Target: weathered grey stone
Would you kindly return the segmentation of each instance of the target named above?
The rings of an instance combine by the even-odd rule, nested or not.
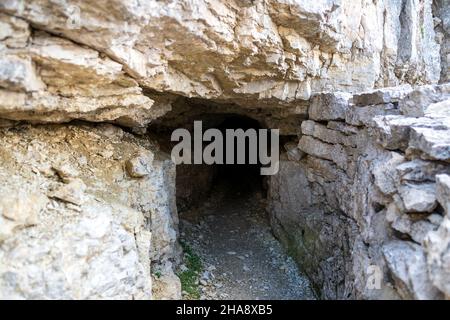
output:
[[[410,234],[412,239],[417,243],[422,245],[429,232],[435,231],[437,229],[436,225],[433,224],[427,221],[418,221],[414,223],[413,223],[410,228]]]
[[[302,159],[305,155],[298,147],[298,144],[293,142],[289,142],[284,145],[288,159],[292,161],[298,161]]]
[[[376,136],[377,140],[381,146],[389,150],[398,150],[396,149],[404,150],[407,148],[409,141],[409,133],[411,122],[411,120],[398,116],[393,115],[391,116],[377,116],[373,118],[375,126],[374,129]]]
[[[441,298],[441,294],[432,284],[428,277],[426,262],[426,258],[423,249],[418,245],[404,241],[393,241],[383,246],[383,254],[389,269],[398,287],[399,291],[404,298],[425,299],[434,299]]]
[[[26,1],[0,1],[0,192],[0,298],[96,299],[105,298],[180,298],[180,283],[173,270],[178,256],[175,168],[166,155],[157,152],[150,136],[143,136],[149,124],[171,123],[170,128],[181,127],[190,119],[224,113],[248,116],[258,121],[262,127],[279,128],[284,140],[300,137],[299,144],[287,143],[281,157],[280,173],[269,178],[269,207],[272,229],[306,271],[323,298],[398,298],[440,298],[437,288],[449,296],[448,180],[449,146],[449,84],[434,85],[448,76],[448,0],[398,1],[385,0],[360,2],[335,0],[305,1],[268,0],[248,1],[221,0],[201,1],[108,1]],[[179,185],[188,185],[187,197],[201,193],[191,185],[202,180],[207,190],[212,184],[212,175],[178,166],[178,174],[189,171]],[[115,123],[132,128],[128,133],[112,125],[33,126],[37,123],[62,123],[74,120]],[[387,267],[395,277],[393,285],[384,276],[378,290],[367,289],[372,269],[385,273]],[[386,246],[384,264],[382,244],[408,236],[423,247],[403,240]],[[152,280],[150,268],[162,273]],[[17,126],[21,120],[34,125]],[[176,196],[184,195],[180,187]]]
[[[443,217],[442,215],[435,213],[433,213],[427,217],[427,220],[431,223],[436,226],[438,226],[442,223]]]
[[[338,167],[345,170],[347,167],[347,155],[343,147],[339,145],[334,145],[322,142],[319,140],[309,136],[302,136],[299,142],[299,146],[300,150],[308,154],[321,158],[332,161],[337,164]]]
[[[337,121],[329,121],[326,127],[332,130],[338,131],[344,134],[349,135],[358,134],[359,132],[359,128],[354,126],[348,125],[346,123]]]
[[[412,91],[412,87],[409,85],[402,86],[396,87],[378,89],[367,92],[356,94],[353,96],[352,101],[356,106],[364,106],[373,105],[386,104],[400,101],[403,98]]]
[[[450,167],[445,165],[441,163],[437,163],[432,161],[426,161],[419,159],[414,159],[414,160],[402,163],[396,166],[396,169],[402,181],[421,182],[426,182],[435,181],[435,176],[440,173],[445,173],[449,171]]]
[[[0,200],[0,298],[5,299],[146,299],[152,298],[151,264],[159,269],[168,281],[167,288],[179,288],[179,280],[174,275],[172,262],[177,260],[176,229],[177,223],[174,205],[174,168],[167,156],[159,155],[160,161],[150,163],[146,179],[128,179],[121,155],[146,154],[154,153],[145,139],[134,137],[118,128],[73,125],[53,126],[22,127],[18,130],[3,129],[0,133],[0,154],[2,165],[0,169],[0,189],[2,196]],[[179,290],[165,291],[164,287],[152,297],[179,298]],[[158,264],[168,266],[159,268]]]
[[[353,136],[349,136],[342,133],[338,131],[332,130],[323,125],[310,120],[307,120],[302,122],[301,128],[304,135],[309,135],[331,144],[341,144],[345,146],[354,147],[356,146],[356,142]]]
[[[441,38],[440,46],[441,44],[441,77],[440,82],[442,83],[450,81],[450,17],[450,11],[448,3],[448,0],[437,0],[434,5],[436,18],[436,23],[435,27],[437,34],[441,35],[440,40]]]
[[[35,69],[32,64],[31,59],[22,59],[15,56],[7,56],[3,57],[0,57],[0,87],[4,88],[8,88],[14,91],[36,91],[44,89],[45,85],[42,81],[36,74]]]
[[[0,251],[0,283],[1,287],[0,294],[1,298],[28,299],[111,299],[150,298],[150,283],[142,265],[147,262],[137,255],[134,234],[126,231],[121,223],[117,221],[122,213],[119,208],[112,210],[111,206],[93,202],[80,213],[65,217],[66,221],[62,223],[62,217],[52,216],[47,218],[41,217],[40,224],[16,234],[5,243]],[[139,233],[139,223],[134,224],[133,229]],[[61,207],[56,213],[64,216],[64,211]],[[65,214],[71,214],[70,210],[66,209]],[[122,214],[129,216],[129,211]]]
[[[26,54],[21,54],[19,58],[12,54],[0,58],[0,113],[3,118],[14,120],[33,120],[37,122],[65,122],[75,119],[83,119],[93,121],[116,121],[122,125],[133,126],[145,125],[160,114],[159,109],[169,110],[165,105],[156,103],[142,94],[142,89],[138,86],[137,82],[125,73],[122,65],[90,48],[82,47],[64,39],[37,32],[32,39],[28,39],[29,46]],[[14,23],[2,14],[0,20],[5,19],[9,25]],[[37,115],[46,114],[44,118]],[[152,109],[152,113],[147,112]]]
[[[310,119],[315,120],[341,120],[345,119],[345,113],[349,105],[349,101],[351,97],[351,95],[347,93],[333,92],[335,93],[323,93],[317,94],[311,97],[309,109],[309,115]]]
[[[435,184],[430,183],[418,184],[408,184],[410,183],[399,186],[399,192],[403,201],[406,212],[432,212],[435,208],[437,204],[436,199],[436,189]]]
[[[309,182],[308,169],[303,162],[281,161],[279,174],[271,177],[269,187],[270,218],[274,232],[280,240],[292,253],[294,258],[315,284],[319,284],[319,295],[325,298],[334,299],[343,295],[349,297],[353,295],[352,289],[351,264],[345,257],[351,250],[343,239],[350,237],[355,230],[353,221],[342,215],[325,214],[319,206],[325,203],[324,195],[316,188],[317,184]],[[327,166],[332,170],[330,174],[337,171],[334,164],[330,161],[308,156],[305,160],[315,169],[326,175],[321,169]],[[337,190],[329,190],[334,194]],[[339,239],[334,236],[340,234]]]
[[[411,234],[412,222],[409,216],[405,214],[402,214],[394,220],[392,224],[392,228],[402,233],[410,235]]]
[[[55,164],[52,168],[63,182],[68,183],[74,179],[75,178],[79,176],[79,173],[73,166],[66,162],[67,163]]]
[[[148,175],[150,171],[149,168],[153,160],[153,154],[149,153],[148,154],[144,154],[138,155],[128,160],[127,160],[125,165],[128,173],[131,177],[137,178],[141,178]]]
[[[105,9],[104,4],[92,0],[73,3],[71,7],[61,3],[48,5],[48,0],[39,0],[31,2],[11,1],[1,2],[0,13],[2,51],[7,55],[20,56],[15,50],[19,47],[21,58],[33,61],[38,80],[45,84],[39,95],[47,97],[50,105],[35,102],[36,98],[26,99],[29,109],[24,111],[20,100],[14,102],[12,75],[8,71],[7,90],[10,103],[0,105],[1,116],[17,120],[39,120],[31,111],[47,115],[51,108],[53,118],[46,121],[69,121],[75,118],[94,118],[83,107],[82,96],[97,100],[91,110],[114,109],[113,114],[103,115],[103,119],[131,126],[130,121],[144,125],[155,118],[152,102],[139,88],[207,99],[231,100],[244,105],[252,104],[255,99],[262,103],[296,106],[299,100],[308,100],[314,93],[343,91],[350,92],[364,91],[385,85],[434,83],[440,79],[439,46],[434,27],[430,0],[422,5],[414,2],[406,5],[393,1],[385,1],[365,6],[334,0],[310,4],[280,0],[257,1],[243,6],[240,1],[218,0],[211,2],[179,1],[168,9],[166,3],[151,0],[144,3],[115,0],[112,6]],[[311,112],[327,119],[343,119],[342,108],[334,104]],[[127,116],[122,109],[136,109],[137,114],[122,122],[121,116]],[[91,81],[79,78],[82,73],[89,73]],[[73,111],[69,114],[63,113],[68,106]]]
[[[302,131],[301,131],[303,135],[307,135],[312,136],[314,135],[315,122],[310,120],[307,120],[302,122],[301,127]]]
[[[426,117],[416,118],[391,115],[383,117],[379,116],[374,118],[374,130],[380,144],[385,148],[392,150],[398,149],[403,150],[409,147],[420,152],[426,157],[439,160],[447,160],[449,152],[448,140],[449,138],[449,126],[448,121],[444,118],[434,118]]]
[[[393,223],[394,222],[401,216],[404,209],[403,203],[399,195],[395,194],[394,193],[393,199],[394,197],[394,201],[390,202],[387,207],[386,210],[386,219],[389,223]]]
[[[182,298],[181,293],[181,284],[178,278],[175,274],[171,272],[169,273],[165,272],[160,275],[153,283],[152,291],[154,295],[158,297],[158,299],[165,300],[178,300]]]
[[[427,259],[429,274],[431,280],[435,286],[444,293],[447,299],[450,298],[450,267],[449,269],[450,261],[450,220],[448,214],[443,220],[437,231],[428,233],[424,241],[425,246],[427,253]]]
[[[450,117],[450,98],[447,99],[443,101],[431,104],[425,108],[424,112],[424,116],[426,117],[435,118],[446,118]]]
[[[0,243],[4,240],[11,236],[20,229],[34,225],[40,222],[38,218],[40,211],[44,209],[49,199],[39,192],[35,192],[23,190],[16,190],[7,192],[4,188],[0,202]]]
[[[387,195],[393,194],[397,189],[396,185],[398,180],[397,174],[395,168],[398,164],[402,163],[405,159],[401,154],[394,152],[390,152],[387,159],[386,159],[378,166],[374,169],[373,173],[375,180],[375,184],[379,189],[383,193]]]
[[[338,178],[338,174],[336,165],[332,161],[326,160],[312,156],[307,156],[306,160],[307,162],[306,163],[307,167],[318,175],[322,177],[327,181],[334,181]]]

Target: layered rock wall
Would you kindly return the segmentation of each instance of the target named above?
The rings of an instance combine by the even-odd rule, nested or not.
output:
[[[76,118],[92,121],[111,121],[130,126],[143,126],[171,108],[169,104],[144,93],[149,90],[223,101],[232,101],[245,106],[270,106],[279,105],[295,107],[299,100],[308,100],[313,93],[324,91],[359,91],[377,87],[394,86],[402,83],[421,84],[438,82],[441,72],[441,54],[446,59],[446,44],[440,49],[448,28],[448,12],[444,1],[436,7],[434,17],[430,0],[392,1],[344,0],[296,1],[274,0],[243,1],[225,0],[201,1],[66,1],[49,4],[47,0],[7,0],[0,3],[1,42],[0,51],[0,114],[2,118],[43,122],[61,122]]]
[[[433,8],[435,15],[435,29],[437,32],[437,40],[440,45],[441,49],[441,82],[450,82],[450,1],[446,0],[438,0],[433,2]]]
[[[354,95],[335,93],[318,94],[312,98],[309,111],[310,119],[302,123],[302,134],[297,146],[289,144],[281,162],[279,175],[271,178],[269,199],[272,224],[276,233],[296,258],[299,264],[309,275],[324,298],[377,298],[434,299],[448,297],[449,270],[448,251],[448,196],[450,173],[450,86],[446,84],[439,86],[426,86],[413,90],[407,87],[388,88]]]

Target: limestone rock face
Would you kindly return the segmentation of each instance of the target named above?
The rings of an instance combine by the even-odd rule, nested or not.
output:
[[[64,122],[75,118],[93,121],[112,121],[129,126],[142,126],[169,110],[171,105],[148,97],[147,91],[169,92],[191,97],[233,101],[246,105],[249,99],[273,104],[294,106],[298,100],[308,100],[313,93],[324,91],[359,91],[377,87],[398,85],[403,83],[420,84],[438,82],[441,69],[441,31],[435,31],[431,0],[406,2],[386,0],[376,2],[339,0],[299,1],[271,0],[244,1],[226,0],[200,1],[146,1],[142,2],[119,0],[110,1],[78,0],[49,4],[47,0],[7,0],[0,3],[0,114],[2,118],[43,122]],[[442,25],[447,28],[445,4],[437,12],[443,16]]]
[[[14,120],[26,120],[38,122],[62,122],[74,119],[81,119],[98,122],[109,121],[129,126],[142,126],[158,114],[157,108],[166,109],[170,107],[164,104],[156,106],[153,100],[143,95],[138,83],[124,72],[123,66],[95,50],[76,44],[72,41],[43,32],[33,31],[29,24],[22,19],[0,12],[0,22],[8,32],[0,41],[0,110],[3,118]],[[153,116],[148,112],[151,108]]]
[[[297,147],[303,156],[295,158],[286,153],[282,155],[279,175],[270,178],[269,191],[269,211],[274,232],[293,254],[301,268],[307,273],[323,298],[408,299],[440,299],[449,297],[449,272],[450,268],[448,247],[449,239],[448,217],[450,196],[449,190],[449,140],[450,136],[448,84],[424,86],[414,89],[408,86],[378,89],[351,95],[344,100],[341,92],[316,94],[311,100],[308,120],[303,121]]]
[[[170,161],[161,154],[145,140],[139,139],[111,125],[87,126],[26,126],[13,129],[2,129],[0,133],[0,152],[1,156],[0,179],[1,198],[0,203],[0,294],[1,298],[28,299],[143,299],[152,297],[151,269],[155,269],[171,280],[170,286],[179,286],[178,279],[173,275],[172,264],[176,259],[176,209],[172,203],[174,171]],[[125,169],[125,163],[142,152],[159,158],[146,164],[147,175],[139,179],[130,178]],[[161,290],[154,297],[177,298],[180,292]],[[159,287],[156,281],[152,288]]]
[[[434,232],[429,232],[425,241],[425,245],[429,251],[428,258],[429,273],[434,285],[444,293],[449,300],[450,296],[450,254],[449,250],[450,236],[450,221],[449,217],[450,207],[450,176],[442,174],[437,176],[437,194],[438,200],[447,212],[441,223],[438,230]]]
[[[180,250],[177,244],[177,196],[181,207],[199,200],[213,184],[209,169],[177,166],[182,179],[175,181],[175,166],[145,131],[166,121],[176,128],[202,115],[232,114],[250,116],[264,128],[278,128],[283,136],[279,174],[267,178],[270,219],[273,231],[309,276],[321,297],[343,299],[450,298],[449,254],[450,97],[449,72],[450,43],[449,0],[313,0],[162,0],[131,1],[125,0],[1,0],[0,13],[0,298],[121,298],[125,299],[180,298],[180,281],[174,273]],[[192,188],[193,181],[204,188]]]

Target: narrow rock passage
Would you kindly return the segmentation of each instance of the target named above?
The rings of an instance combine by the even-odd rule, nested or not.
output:
[[[199,207],[183,213],[180,226],[181,230],[181,240],[189,246],[195,254],[199,256],[203,266],[199,279],[200,299],[315,299],[307,278],[299,272],[294,262],[286,253],[279,242],[275,239],[271,232],[264,208],[264,201],[261,191],[248,181],[235,181],[229,179],[215,186],[210,198]],[[184,294],[184,298],[189,298],[188,294]]]

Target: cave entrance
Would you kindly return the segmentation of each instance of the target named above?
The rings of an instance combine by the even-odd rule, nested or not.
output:
[[[225,197],[231,201],[234,198],[241,197],[247,197],[254,193],[259,193],[262,197],[264,194],[264,182],[265,177],[260,175],[261,164],[249,164],[249,141],[246,139],[245,150],[246,157],[245,164],[237,164],[237,145],[234,146],[234,164],[216,164],[210,165],[202,164],[198,165],[194,164],[187,165],[183,164],[177,166],[177,204],[182,218],[186,210],[197,206],[207,198],[212,196],[214,192],[222,192],[221,196]],[[209,114],[205,117],[207,120],[203,122],[205,130],[212,127],[220,130],[225,138],[227,129],[241,129],[245,131],[249,129],[261,129],[259,122],[248,117],[234,114],[221,114],[213,116],[212,120]],[[223,158],[227,159],[227,148],[223,149]]]
[[[279,242],[273,237],[266,209],[266,183],[269,177],[260,175],[261,164],[248,164],[247,160],[245,164],[179,164],[176,168],[176,195],[180,226],[179,240],[185,250],[184,259],[179,268],[178,274],[182,282],[183,298],[189,299],[313,299],[314,295],[305,276],[300,274],[294,261],[288,256]],[[152,131],[166,141],[170,141],[170,132],[177,128],[184,128],[192,133],[194,129],[194,121],[202,121],[203,129],[216,128],[223,132],[229,129],[264,129],[264,124],[248,116],[231,113],[206,113],[196,114],[184,113],[182,122],[179,115],[162,119]],[[246,142],[246,156],[248,157],[249,146]],[[177,142],[171,142],[170,147],[174,146]]]

